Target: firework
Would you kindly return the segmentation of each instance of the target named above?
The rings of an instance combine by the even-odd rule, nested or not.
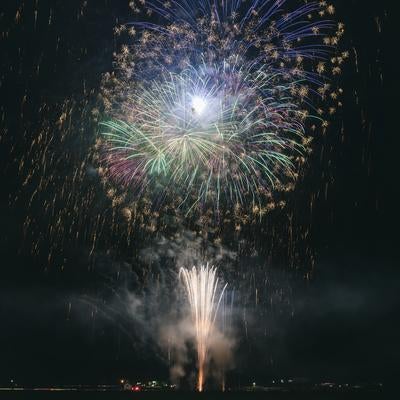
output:
[[[296,179],[299,166],[303,161],[310,141],[308,124],[320,121],[322,127],[327,125],[313,105],[314,98],[325,97],[328,89],[323,72],[324,61],[342,33],[340,26],[335,37],[328,38],[326,33],[333,29],[334,23],[324,20],[313,21],[313,16],[333,13],[325,3],[307,3],[288,13],[283,10],[284,1],[257,1],[252,2],[232,1],[217,3],[202,1],[196,7],[189,1],[163,3],[156,1],[147,3],[148,11],[158,13],[165,24],[136,23],[142,34],[135,42],[131,53],[127,46],[117,60],[123,75],[109,100],[114,103],[114,119],[103,123],[104,152],[102,159],[111,178],[138,195],[148,194],[153,198],[179,198],[178,208],[184,206],[188,209],[211,204],[218,210],[222,203],[227,209],[241,203],[262,208],[263,201],[270,193]]]
[[[297,150],[300,154],[302,146],[296,140],[305,134],[301,122],[302,114],[290,100],[290,86],[279,86],[271,83],[280,79],[278,74],[270,75],[261,68],[255,71],[236,70],[235,64],[230,71],[230,65],[224,64],[222,72],[216,66],[212,69],[215,79],[209,78],[211,68],[204,67],[200,71],[190,70],[177,75],[171,74],[161,83],[155,83],[151,89],[144,89],[140,96],[132,98],[130,122],[116,121],[103,123],[110,130],[104,134],[110,147],[108,157],[110,172],[116,179],[126,184],[135,181],[134,187],[140,191],[151,182],[164,181],[164,187],[173,187],[186,199],[193,193],[197,202],[215,201],[217,205],[222,197],[234,203],[242,202],[243,195],[249,193],[255,202],[264,186],[274,186],[278,174],[293,175],[293,164],[288,154]]]
[[[206,374],[207,358],[210,344],[209,343],[210,337],[213,333],[218,310],[227,285],[220,287],[216,268],[207,264],[196,268],[195,266],[190,270],[181,267],[180,274],[189,300],[191,316],[194,324],[198,371],[197,388],[199,392],[203,391]]]

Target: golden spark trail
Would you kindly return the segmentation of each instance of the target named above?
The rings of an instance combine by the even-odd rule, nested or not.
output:
[[[216,273],[218,269],[208,264],[197,267],[193,266],[191,270],[184,268],[180,268],[180,276],[185,287],[189,302],[192,319],[195,327],[195,335],[198,369],[197,388],[199,392],[203,392],[206,373],[207,359],[210,342],[210,338],[213,332],[219,307],[225,291],[227,284],[220,288],[219,279]]]

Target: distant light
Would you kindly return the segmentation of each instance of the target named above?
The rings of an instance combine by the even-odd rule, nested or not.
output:
[[[205,109],[207,104],[205,100],[205,99],[202,98],[198,96],[196,96],[192,98],[192,109],[196,114],[201,115]]]
[[[132,391],[133,391],[137,392],[141,390],[140,386],[134,386],[133,388],[132,386]]]

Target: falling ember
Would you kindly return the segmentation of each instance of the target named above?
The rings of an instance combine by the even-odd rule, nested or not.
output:
[[[195,329],[195,338],[198,368],[197,391],[202,392],[204,388],[209,347],[210,345],[209,340],[214,330],[215,322],[220,304],[227,286],[226,284],[221,288],[217,274],[217,269],[208,264],[197,267],[193,266],[191,270],[184,268],[180,268],[180,276],[184,285],[188,298],[190,306],[190,310]]]

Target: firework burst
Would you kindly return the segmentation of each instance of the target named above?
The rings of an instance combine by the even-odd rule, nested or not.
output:
[[[140,32],[131,51],[127,46],[117,60],[122,75],[108,95],[114,119],[103,123],[102,159],[109,177],[140,197],[145,194],[154,200],[179,199],[178,206],[189,210],[210,205],[218,211],[222,204],[227,210],[238,204],[262,207],[265,199],[277,188],[283,188],[295,180],[310,141],[308,131],[315,129],[318,121],[323,128],[327,123],[313,105],[315,98],[325,97],[328,87],[322,74],[324,62],[342,33],[342,26],[330,40],[326,33],[334,28],[334,24],[323,19],[314,21],[313,17],[331,13],[330,8],[323,2],[306,3],[288,14],[283,9],[284,1],[257,1],[250,2],[236,1],[211,2],[201,1],[194,6],[191,1],[170,2],[164,3],[153,1],[147,4],[148,14],[156,13],[164,23],[138,23],[134,25]]]
[[[295,152],[301,153],[302,146],[299,140],[305,135],[301,121],[304,115],[290,100],[290,87],[272,83],[283,79],[277,74],[271,75],[260,69],[255,71],[231,70],[229,65],[223,64],[223,71],[204,67],[200,72],[188,70],[178,75],[170,74],[160,83],[156,83],[149,89],[143,89],[142,94],[131,98],[129,123],[119,120],[103,123],[110,130],[104,134],[110,147],[107,158],[111,175],[124,184],[136,183],[132,186],[141,193],[148,184],[163,182],[162,189],[173,187],[185,200],[194,196],[195,201],[204,203],[211,201],[218,205],[222,199],[235,203],[242,202],[245,196],[249,195],[253,202],[258,202],[265,187],[274,187],[279,175],[292,176],[294,166],[290,156]]]

